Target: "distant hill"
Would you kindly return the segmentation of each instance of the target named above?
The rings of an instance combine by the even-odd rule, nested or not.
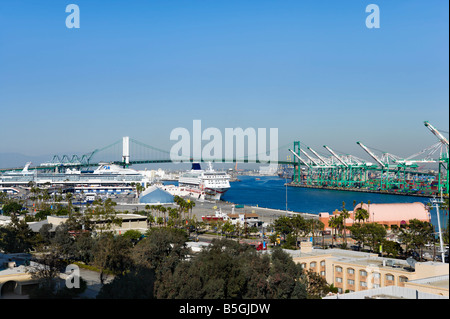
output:
[[[28,162],[32,161],[32,166],[42,164],[40,163],[51,161],[53,155],[49,155],[31,156],[18,153],[0,153],[0,168],[9,168],[22,167]]]

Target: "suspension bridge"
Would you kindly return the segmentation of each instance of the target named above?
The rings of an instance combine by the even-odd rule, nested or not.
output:
[[[217,158],[213,157],[203,158],[199,160],[189,156],[183,157],[179,155],[144,143],[129,137],[123,137],[123,138],[103,147],[82,155],[54,155],[50,161],[36,165],[31,165],[28,169],[55,171],[63,169],[72,168],[79,169],[85,167],[95,167],[102,163],[116,164],[125,167],[141,164],[184,162],[204,162],[227,163],[246,163],[269,164],[276,164],[293,165],[294,161],[284,160],[259,160],[260,156],[243,156],[239,158]],[[18,171],[23,169],[23,167],[15,168],[1,168],[0,172],[5,171]],[[286,149],[289,145],[285,145],[276,149]]]

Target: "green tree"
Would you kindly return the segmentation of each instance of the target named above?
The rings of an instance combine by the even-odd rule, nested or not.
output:
[[[32,250],[32,249],[36,243],[36,236],[24,220],[19,220],[17,216],[13,215],[11,217],[11,223],[6,226],[0,228],[0,250],[2,250],[6,253],[27,253]]]
[[[158,291],[158,298],[207,299],[243,299],[306,298],[306,288],[300,280],[301,268],[293,262],[291,257],[280,249],[276,250],[270,255],[265,254],[261,255],[252,246],[225,239],[215,239],[209,246],[201,251],[191,261],[184,261],[178,264],[172,276],[166,276],[163,284]]]
[[[68,259],[74,258],[74,246],[75,240],[73,236],[69,232],[71,227],[66,223],[62,223],[56,227],[54,236],[51,238],[52,249],[54,249],[61,258]]]
[[[289,222],[288,222],[291,226],[292,231],[291,231],[295,241],[294,242],[294,246],[298,248],[298,241],[299,243],[298,237],[301,236],[305,236],[310,230],[310,224],[300,215],[294,215],[296,216],[290,218]]]
[[[99,238],[94,248],[94,252],[93,265],[100,270],[100,280],[103,285],[106,273],[110,271],[116,274],[123,274],[132,264],[130,252],[131,246],[132,248],[131,242],[122,236],[113,236],[112,233],[103,233]]]
[[[315,237],[318,235],[323,233],[324,227],[324,223],[316,219],[311,218],[311,219],[306,220],[306,225],[308,230],[312,236],[313,238],[313,243],[315,243]]]
[[[364,244],[370,247],[372,251],[376,251],[380,244],[382,243],[386,236],[387,232],[385,227],[384,226],[377,223],[366,223],[362,225],[365,233]]]
[[[300,279],[303,272],[301,266],[293,261],[291,256],[279,248],[274,248],[271,255],[271,262],[270,275],[268,279],[270,294],[270,298],[277,299],[303,299],[307,298],[306,286]]]
[[[131,257],[134,265],[138,268],[146,268],[154,270],[157,283],[164,281],[166,275],[169,279],[171,277],[178,263],[187,258],[189,250],[186,246],[187,237],[186,232],[182,229],[175,229],[160,227],[162,228],[152,228],[146,233],[147,237],[138,242],[131,251]],[[156,284],[155,289],[159,288],[158,284]]]
[[[236,228],[235,225],[232,224],[231,221],[227,220],[222,226],[221,228],[223,233],[225,233],[227,239],[229,235],[230,237],[231,235],[231,234],[235,232]]]
[[[351,231],[351,236],[358,244],[359,250],[363,246],[365,241],[366,235],[365,227],[363,227],[363,224],[359,223],[354,223],[353,225],[349,227],[350,233]]]
[[[37,259],[38,266],[31,266],[26,269],[30,274],[32,279],[37,280],[39,283],[37,287],[30,292],[30,299],[72,299],[76,297],[81,293],[84,292],[87,287],[86,282],[80,277],[80,288],[75,288],[59,287],[59,277],[61,269],[65,269],[66,263],[61,260],[58,254],[53,251],[50,251],[45,254],[40,255]]]
[[[382,242],[383,252],[385,252],[389,258],[389,256],[392,256],[394,258],[396,258],[403,253],[403,250],[400,244],[396,242],[385,239]]]
[[[398,237],[406,246],[406,251],[414,250],[419,250],[420,260],[422,257],[422,250],[425,245],[429,243],[434,241],[434,229],[431,223],[415,219],[411,219],[408,224],[400,228]]]
[[[294,232],[294,227],[292,223],[292,219],[288,217],[284,216],[281,216],[274,221],[273,226],[274,231],[282,235],[286,240],[287,235],[293,232]]]
[[[360,247],[365,245],[369,246],[372,251],[374,251],[384,242],[387,232],[384,226],[377,223],[365,223],[363,224],[359,223],[355,223],[349,227],[351,234],[352,238],[357,241]]]
[[[334,245],[334,240],[336,236],[337,233],[340,233],[341,226],[341,222],[342,218],[341,219],[340,215],[334,215],[330,217],[328,223],[331,228],[332,228],[332,232],[335,234],[332,234],[332,245]]]
[[[153,269],[141,268],[133,268],[128,272],[124,273],[117,276],[109,283],[102,286],[100,291],[96,297],[98,299],[153,299],[154,295],[155,273]]]
[[[94,207],[93,212],[90,216],[86,216],[89,218],[89,224],[92,229],[93,230],[101,232],[108,231],[112,230],[114,226],[122,226],[122,218],[117,217],[115,209],[116,204],[111,198],[107,198],[107,199],[103,201],[100,199],[94,201],[93,203]],[[95,222],[97,221],[102,221],[102,223]]]
[[[72,250],[73,254],[73,258],[78,261],[80,261],[86,264],[92,264],[94,257],[94,249],[97,243],[98,239],[93,237],[90,232],[83,232],[76,236],[74,241]]]
[[[41,210],[36,213],[35,216],[34,215],[36,221],[40,221],[46,219],[48,215],[49,216],[50,216],[55,212],[52,209],[48,208]]]
[[[142,234],[140,231],[131,229],[129,230],[127,230],[122,236],[128,239],[131,243],[136,244],[142,236]]]
[[[327,284],[326,279],[321,276],[315,272],[311,270],[307,270],[301,275],[301,280],[306,288],[306,291],[308,299],[319,299],[325,296],[331,291],[333,291],[333,287]],[[336,291],[337,293],[337,288]]]
[[[9,216],[13,214],[20,214],[23,208],[22,204],[21,204],[18,202],[14,201],[10,201],[10,202],[4,205],[2,209],[5,216]]]

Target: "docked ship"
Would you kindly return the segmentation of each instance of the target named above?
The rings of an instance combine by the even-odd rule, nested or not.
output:
[[[278,167],[277,174],[280,178],[287,179],[292,179],[294,174],[294,167],[291,165],[279,165]]]
[[[180,191],[186,193],[186,192],[192,197],[216,200],[220,200],[221,198],[230,187],[230,176],[225,172],[216,171],[212,168],[212,164],[210,162],[206,171],[202,169],[199,163],[193,163],[191,170],[181,174],[178,182]]]
[[[68,168],[63,172],[47,172],[29,169],[31,163],[27,163],[22,171],[11,171],[0,174],[0,187],[30,186],[30,182],[38,186],[49,185],[62,187],[68,191],[75,193],[82,193],[92,192],[109,194],[107,193],[119,194],[132,192],[134,189],[133,184],[139,184],[145,186],[152,181],[147,176],[136,170],[127,168],[123,168],[118,165],[107,163],[100,163],[96,169],[88,171],[82,171]]]

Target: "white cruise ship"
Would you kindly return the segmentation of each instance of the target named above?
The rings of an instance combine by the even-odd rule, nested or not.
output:
[[[11,171],[0,174],[0,187],[11,187],[22,186],[27,187],[31,181],[36,185],[42,186],[48,183],[53,186],[62,186],[73,193],[88,192],[121,194],[133,192],[134,189],[133,184],[140,184],[144,187],[152,182],[150,178],[139,171],[132,169],[119,167],[119,165],[107,163],[100,163],[97,169],[90,171],[81,171],[69,168],[64,172],[55,173],[49,172],[44,172],[36,170],[28,170],[31,163],[27,163],[25,167],[22,171]]]
[[[199,163],[193,163],[191,170],[180,175],[179,180],[179,188],[181,192],[187,193],[194,197],[216,200],[220,200],[222,196],[230,187],[230,182],[229,184],[230,177],[227,173],[215,171],[210,162],[207,170],[202,170]]]

